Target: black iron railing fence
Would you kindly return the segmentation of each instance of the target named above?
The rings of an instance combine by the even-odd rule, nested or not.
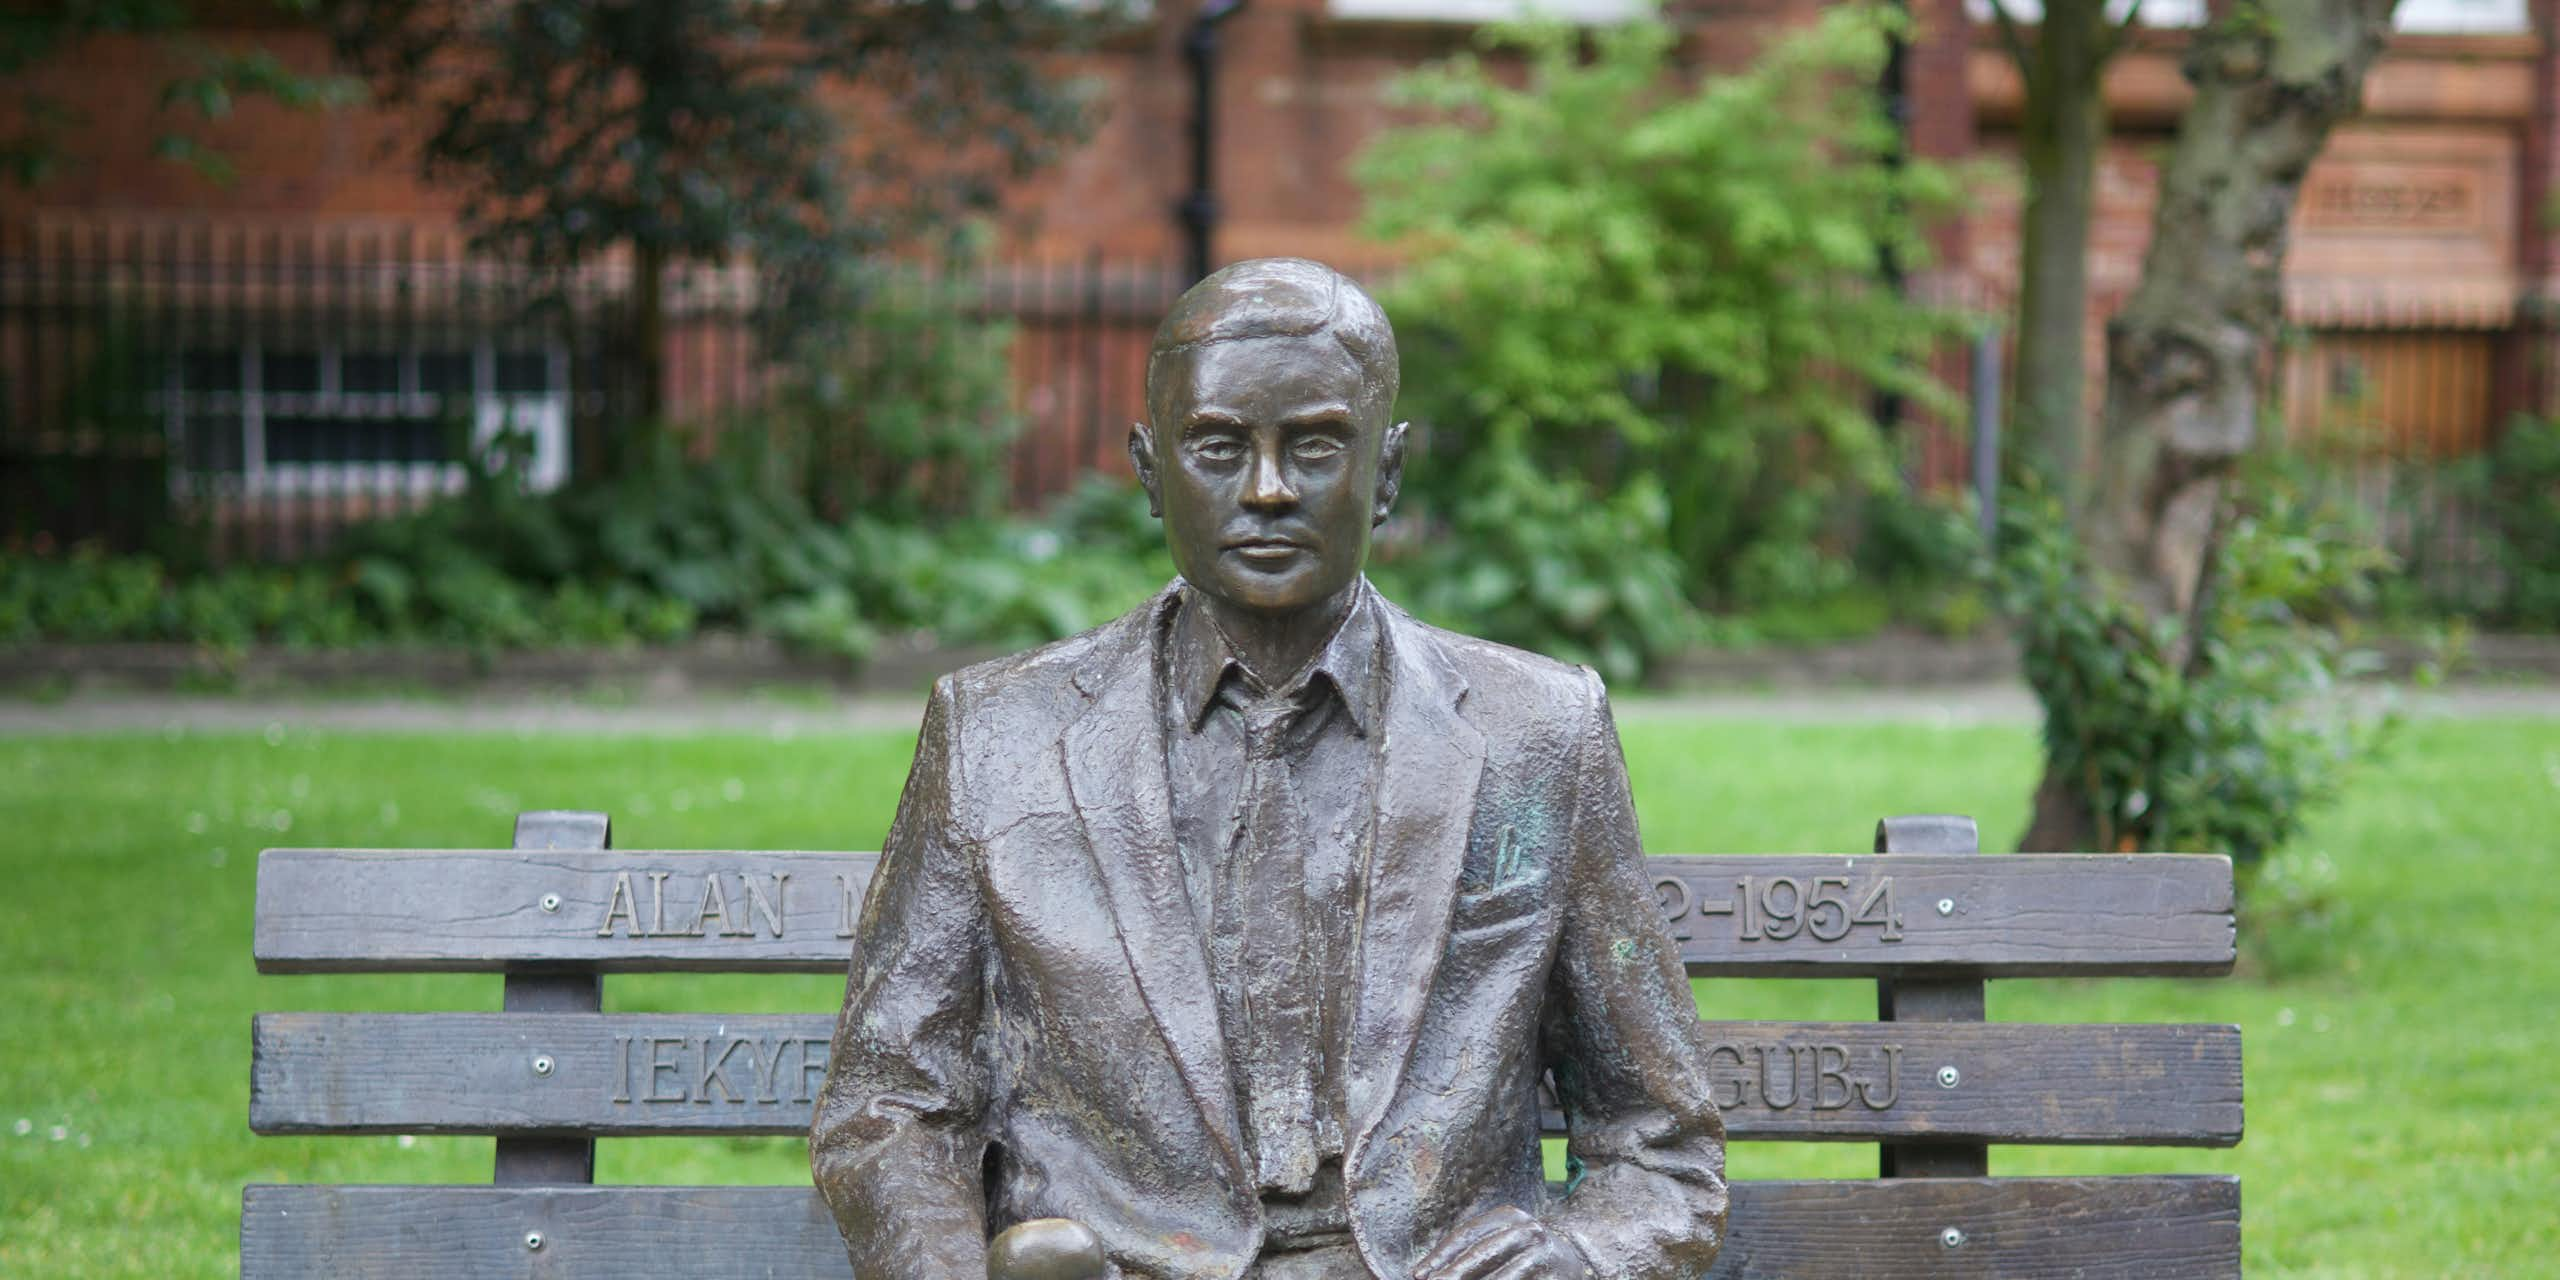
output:
[[[417,508],[459,488],[469,449],[507,437],[520,441],[536,483],[558,484],[590,431],[629,398],[629,374],[602,340],[614,293],[584,276],[548,287],[468,258],[453,240],[396,227],[332,231],[169,224],[22,229],[0,244],[0,492],[11,535],[57,543],[93,539],[133,546],[183,539],[217,555],[288,557],[312,551],[348,522]]]
[[[166,223],[0,228],[0,534],[21,542],[141,546],[177,539],[216,557],[288,558],[313,552],[351,522],[418,508],[460,488],[468,462],[503,444],[537,488],[609,465],[644,427],[646,366],[632,349],[630,269],[616,262],[546,279],[473,258],[456,236],[404,227],[269,228]],[[1014,502],[1030,505],[1066,487],[1086,468],[1115,465],[1126,423],[1141,410],[1145,346],[1162,311],[1186,282],[1172,263],[1121,264],[1090,257],[884,274],[874,288],[930,290],[965,319],[959,339],[1004,343],[1019,434],[1009,452],[1007,487]],[[781,341],[760,303],[770,284],[745,271],[692,270],[669,280],[658,375],[664,428],[697,441],[752,414],[776,384]]]
[[[257,226],[169,221],[0,226],[0,541],[55,549],[89,540],[220,558],[291,558],[317,552],[350,523],[420,508],[460,488],[467,460],[502,444],[533,485],[549,486],[612,464],[644,429],[646,365],[634,353],[629,265],[611,261],[565,276],[541,279],[473,257],[456,234],[395,223]],[[2485,603],[2497,577],[2472,474],[2496,427],[2486,422],[2487,335],[2318,335],[2288,352],[2280,387],[2289,444],[2371,513],[2375,527],[2438,598]],[[1032,507],[1094,468],[1120,469],[1126,425],[1143,410],[1144,354],[1157,321],[1188,279],[1179,264],[1090,258],[990,262],[889,273],[874,287],[931,293],[933,306],[874,308],[907,318],[957,317],[951,341],[1002,342],[1015,436],[1003,453],[1009,500]],[[664,427],[694,441],[748,426],[786,371],[766,300],[773,285],[746,271],[692,270],[669,281],[658,376]],[[1914,422],[1903,429],[1913,480],[1936,489],[1969,484],[1968,447],[1958,423]],[[1938,372],[1968,396],[1971,363],[1951,349]],[[1938,299],[1978,310],[1991,299]]]

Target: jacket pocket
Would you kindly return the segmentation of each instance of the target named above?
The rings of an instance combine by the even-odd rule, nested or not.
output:
[[[1518,880],[1489,889],[1459,893],[1452,905],[1451,934],[1472,934],[1497,929],[1536,917],[1544,903],[1548,884],[1544,875]]]

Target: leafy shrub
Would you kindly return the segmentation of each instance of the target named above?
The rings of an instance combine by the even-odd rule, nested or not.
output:
[[[1878,634],[1894,621],[1891,603],[1881,593],[1863,587],[1843,590],[1817,598],[1793,600],[1746,612],[1720,614],[1707,619],[1710,642],[1724,648],[1796,647],[1829,644],[1864,639]]]
[[[2262,484],[2228,523],[2197,607],[2184,619],[2156,619],[2114,590],[2092,566],[2053,502],[2021,493],[2005,504],[1998,582],[2022,649],[2026,677],[2043,705],[2047,776],[2073,788],[2093,819],[2099,849],[2227,852],[2245,868],[2292,838],[2311,808],[2334,793],[2350,764],[2372,748],[2385,721],[2346,695],[2348,685],[2371,664],[2347,645],[2349,614],[2365,601],[2390,560],[2372,544],[2344,537],[2332,516],[2282,486]]]
[[[158,559],[146,556],[109,556],[85,547],[64,558],[0,556],[0,644],[48,639],[81,643],[122,640],[185,641],[232,649],[261,639],[302,647],[338,646],[359,641],[366,631],[361,618],[324,571],[313,568],[247,567],[206,575],[175,575]]]
[[[298,648],[339,648],[397,640],[429,640],[487,648],[559,644],[607,645],[674,638],[691,632],[691,616],[677,602],[638,600],[619,587],[599,592],[571,583],[546,593],[472,562],[453,562],[420,576],[380,560],[354,565],[240,566],[205,572],[181,572],[150,556],[109,556],[85,548],[61,559],[0,554],[0,643],[150,641],[190,643],[225,650],[265,642]],[[386,612],[385,598],[401,602]]]
[[[1021,425],[1011,406],[1011,325],[977,315],[952,270],[930,275],[899,267],[867,266],[847,291],[857,302],[797,335],[789,350],[788,373],[767,404],[732,433],[762,446],[773,477],[794,490],[812,511],[831,519],[866,518],[914,521],[993,516],[1001,500],[1008,450]]]
[[[662,630],[683,609],[700,625],[744,627],[756,609],[846,582],[853,572],[852,553],[840,531],[810,515],[795,496],[760,482],[741,455],[725,455],[701,463],[666,456],[614,478],[543,495],[526,494],[500,476],[477,480],[464,496],[409,517],[358,527],[343,545],[384,629],[395,632],[422,626],[435,639],[482,637],[505,645],[531,642],[535,632],[536,601],[576,587],[588,594],[571,598],[591,621],[609,609],[631,632]]]
[[[1078,536],[1073,521],[1090,516],[1096,493],[1088,492],[1066,506],[1064,521],[977,523],[932,531],[884,522],[859,522],[849,530],[865,553],[866,595],[878,616],[902,628],[925,632],[946,643],[1016,647],[1074,634],[1126,611],[1173,576],[1160,534],[1141,549],[1109,540],[1088,541]],[[1118,502],[1144,516],[1144,503],[1126,483],[1112,487]]]
[[[1448,513],[1445,526],[1400,546],[1392,539],[1382,546],[1377,573],[1389,594],[1428,619],[1494,640],[1589,664],[1612,680],[1634,680],[1653,662],[1698,638],[1697,616],[1682,594],[1680,565],[1662,545],[1668,510],[1659,489],[1638,482],[1613,495],[1592,494],[1568,480],[1532,473],[1516,459],[1495,470],[1490,482]]]
[[[784,599],[763,609],[755,617],[756,628],[799,650],[859,661],[870,654],[878,638],[878,629],[862,615],[861,608],[849,588],[827,587],[810,594]]]
[[[0,555],[0,641],[179,641],[229,649],[259,642],[332,647],[391,642],[446,644],[483,650],[561,646],[609,647],[680,640],[706,627],[767,635],[795,648],[859,661],[886,632],[927,632],[948,644],[1023,646],[1081,631],[1125,610],[1171,577],[1170,560],[1133,487],[1096,480],[1038,520],[962,520],[937,528],[870,518],[831,523],[812,516],[794,493],[774,489],[734,457],[690,464],[670,458],[612,481],[533,496],[491,477],[459,498],[414,516],[359,528],[328,561],[300,566],[245,566],[181,576],[151,557],[113,557],[86,550],[61,559]]]
[[[2560,421],[2520,417],[2511,423],[2491,453],[2487,502],[2505,578],[2503,614],[2508,622],[2544,629],[2560,629]]]
[[[1890,589],[1930,589],[1975,579],[1981,571],[1986,550],[1970,495],[1913,494],[1898,486],[1872,496],[1863,508],[1862,528],[1856,551],[1856,567],[1862,579]]]
[[[1871,497],[1864,507],[1854,562],[1863,588],[1881,596],[1892,618],[1944,637],[1966,637],[1980,632],[1994,621],[1998,606],[1983,581],[1989,553],[1971,494],[1915,494],[1898,486]]]
[[[2479,515],[2490,515],[2485,554],[2494,561],[2497,553],[2489,452],[2441,458],[2379,455],[2370,432],[2328,424],[2318,424],[2251,458],[2248,466],[2263,482],[2276,483],[2319,502],[2343,538],[2372,542],[2389,548],[2397,561],[2395,572],[2377,578],[2369,604],[2359,606],[2362,615],[2387,625],[2424,631],[2447,620],[2493,616],[2502,611],[2504,578],[2475,560]]]
[[[362,560],[376,575],[425,574],[428,613],[459,619],[464,631],[522,644],[523,626],[499,577],[549,593],[585,590],[575,599],[617,620],[623,633],[656,640],[706,625],[767,634],[810,650],[859,659],[885,631],[924,631],[953,644],[1023,645],[1072,634],[1124,610],[1171,575],[1151,521],[1141,542],[1127,521],[1145,519],[1143,505],[1127,485],[1096,482],[1041,520],[955,520],[936,525],[870,515],[830,522],[813,515],[799,493],[766,482],[751,450],[700,462],[664,461],[616,480],[536,499],[500,488],[367,535]],[[432,584],[478,580],[478,602],[447,601]]]
[[[163,624],[163,577],[156,562],[138,558],[110,558],[86,549],[60,562],[12,559],[0,591],[11,630],[21,636],[48,636],[77,642],[124,638],[155,638]]]
[[[1360,164],[1372,231],[1409,249],[1411,264],[1380,295],[1401,333],[1407,406],[1428,429],[1431,466],[1418,470],[1414,492],[1434,519],[1537,546],[1593,545],[1592,520],[1647,539],[1583,557],[1599,573],[1579,587],[1535,593],[1518,608],[1561,607],[1551,626],[1503,609],[1503,625],[1541,645],[1590,647],[1591,600],[1614,593],[1620,556],[1672,555],[1677,595],[1707,607],[1749,608],[1838,591],[1849,570],[1818,538],[1844,501],[1890,482],[1890,458],[1867,408],[1879,388],[1944,406],[1924,358],[1947,322],[1878,284],[1888,254],[1913,265],[1928,255],[1918,219],[1952,203],[1954,180],[1935,165],[1889,163],[1898,138],[1872,93],[1891,17],[1855,6],[1775,41],[1750,70],[1684,85],[1672,28],[1644,21],[1583,36],[1564,27],[1497,30],[1485,53],[1520,57],[1526,74],[1513,77],[1473,52],[1401,77],[1395,94],[1428,120],[1384,135]],[[1477,501],[1502,505],[1510,518],[1563,521],[1555,532],[1514,531],[1466,510]],[[1523,475],[1589,500],[1523,504],[1510,487]],[[1641,656],[1653,640],[1632,631],[1621,639]]]

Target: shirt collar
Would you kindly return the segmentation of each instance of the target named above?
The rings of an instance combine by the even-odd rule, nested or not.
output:
[[[1364,577],[1357,582],[1355,599],[1331,636],[1306,666],[1271,692],[1298,698],[1320,677],[1334,689],[1355,733],[1365,737],[1374,719],[1383,658],[1372,590]],[[1227,637],[1198,600],[1196,591],[1186,583],[1180,590],[1167,635],[1172,692],[1186,728],[1197,732],[1212,708],[1221,687],[1231,673],[1251,684],[1256,678],[1237,657]]]

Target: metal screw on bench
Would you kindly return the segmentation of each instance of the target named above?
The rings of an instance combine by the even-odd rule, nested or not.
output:
[[[1941,1088],[1953,1089],[1961,1082],[1961,1075],[1958,1069],[1952,1065],[1945,1065],[1940,1068],[1936,1074],[1937,1082]]]
[[[1942,916],[1951,915],[1955,905],[1954,901],[1950,898],[1941,898],[1935,904],[1937,913]]]
[[[544,1236],[538,1230],[525,1233],[524,1244],[528,1251],[540,1251],[544,1245]]]
[[[546,1077],[553,1073],[555,1065],[554,1061],[548,1054],[538,1054],[532,1059],[531,1066],[535,1075]]]
[[[1967,1236],[1959,1227],[1947,1226],[1940,1234],[1940,1241],[1943,1247],[1951,1250],[1962,1247],[1967,1242]]]
[[[542,895],[539,901],[540,909],[547,913],[556,913],[561,905],[561,899],[559,894],[555,892],[550,892]]]

